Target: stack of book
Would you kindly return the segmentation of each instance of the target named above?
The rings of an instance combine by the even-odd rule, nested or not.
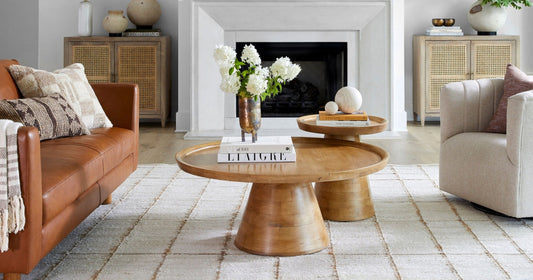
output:
[[[464,35],[462,29],[458,26],[432,26],[431,28],[426,30],[426,35],[435,36],[462,36]]]
[[[349,114],[339,111],[335,114],[329,114],[324,111],[319,111],[316,122],[317,125],[330,126],[356,126],[354,127],[368,126],[370,125],[370,121],[366,112],[362,111],[357,111],[353,113]]]
[[[161,36],[161,30],[159,29],[126,29],[128,30],[124,31],[123,36],[128,37],[156,37]]]
[[[263,136],[257,138],[256,142],[252,143],[251,138],[244,142],[241,141],[241,137],[223,137],[220,144],[220,148],[217,157],[218,163],[258,162],[296,162],[296,153],[291,136]]]

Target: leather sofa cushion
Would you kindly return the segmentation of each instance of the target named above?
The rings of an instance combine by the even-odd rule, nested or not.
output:
[[[43,196],[43,225],[51,220],[72,203],[83,193],[128,156],[134,153],[135,134],[130,130],[115,127],[111,128],[100,128],[91,130],[91,135],[62,138],[41,142],[41,148]]]

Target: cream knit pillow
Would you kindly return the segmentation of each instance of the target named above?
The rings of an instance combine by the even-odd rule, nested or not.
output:
[[[27,98],[47,96],[57,93],[61,94],[67,101],[79,116],[87,128],[109,127],[113,126],[103,110],[96,96],[85,75],[83,65],[79,63],[75,63],[62,69],[55,70],[54,72],[50,72],[20,65],[10,65],[9,70],[23,96]]]

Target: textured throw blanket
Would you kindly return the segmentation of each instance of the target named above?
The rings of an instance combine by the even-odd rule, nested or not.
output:
[[[4,252],[8,250],[9,240],[9,233],[16,233],[24,228],[25,222],[25,210],[21,194],[18,164],[17,135],[18,128],[23,124],[3,119],[0,122],[0,252]]]

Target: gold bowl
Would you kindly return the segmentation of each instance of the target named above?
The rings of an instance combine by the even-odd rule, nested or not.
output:
[[[432,24],[435,26],[443,26],[444,24],[444,19],[442,18],[433,18],[432,20]]]
[[[455,19],[453,18],[445,18],[444,21],[444,26],[453,26],[455,23]]]

